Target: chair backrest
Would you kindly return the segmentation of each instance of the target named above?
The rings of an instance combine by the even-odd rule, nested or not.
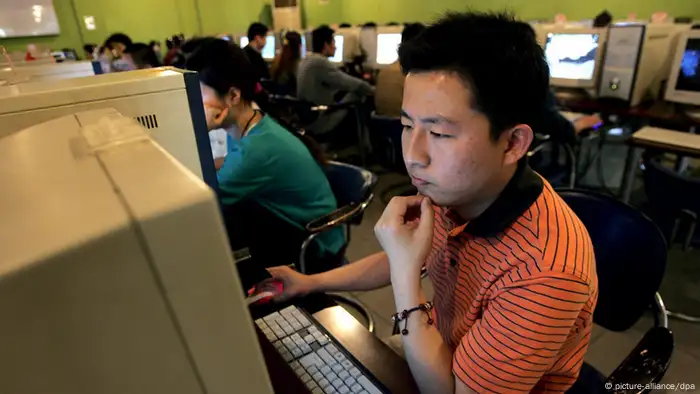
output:
[[[326,174],[339,207],[355,203],[360,203],[369,198],[377,181],[376,175],[369,171],[360,167],[345,163],[330,161],[326,167]]]
[[[383,152],[388,163],[384,163],[393,170],[397,170],[405,172],[405,166],[402,154],[402,143],[401,138],[403,131],[403,127],[400,118],[387,116],[378,115],[372,112],[371,118],[370,129],[372,136],[381,136],[386,144],[380,152]]]
[[[651,156],[645,156],[645,167],[644,174],[645,190],[654,211],[669,213],[668,217],[674,217],[674,214],[683,209],[688,209],[700,215],[700,179],[692,179],[677,173],[671,169],[663,165],[658,156]]]
[[[593,320],[605,328],[616,331],[624,331],[633,325],[641,316],[653,301],[655,294],[658,290],[665,271],[667,255],[666,243],[659,229],[651,220],[638,210],[611,197],[593,192],[573,189],[564,189],[557,191],[587,228],[593,244],[599,285],[599,297]]]

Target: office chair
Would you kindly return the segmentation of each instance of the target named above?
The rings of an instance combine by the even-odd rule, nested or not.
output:
[[[555,187],[560,187],[565,186],[571,188],[575,187],[577,175],[577,162],[576,155],[573,148],[567,143],[555,141],[550,135],[536,134],[531,149],[527,154],[528,164],[551,184]],[[563,150],[564,156],[564,163],[561,162],[561,154]]]
[[[361,106],[363,102],[353,102],[331,105],[316,105],[312,103],[289,96],[272,95],[269,100],[269,104],[277,108],[276,112],[282,117],[284,122],[297,130],[308,130],[319,117],[322,114],[329,114],[339,110],[349,110],[354,117],[356,130],[357,146],[360,157],[360,165],[365,166],[369,147],[367,141],[369,137]],[[345,142],[337,143],[334,139],[335,136],[333,131],[321,135],[309,133],[317,142],[330,144],[330,150],[344,148]]]
[[[593,317],[595,323],[609,330],[624,331],[634,325],[651,304],[655,313],[655,326],[648,331],[635,348],[607,378],[591,366],[584,363],[578,380],[569,393],[585,393],[611,392],[604,389],[606,385],[620,383],[639,383],[643,386],[648,383],[658,383],[663,377],[668,368],[674,346],[673,335],[669,329],[666,311],[661,296],[657,293],[666,267],[667,252],[664,238],[656,225],[640,211],[611,197],[594,192],[574,189],[557,190],[560,195],[582,221],[589,233],[594,249],[599,290],[598,302]]]
[[[682,244],[685,251],[690,250],[697,224],[697,219],[700,212],[700,179],[693,179],[680,174],[665,166],[661,163],[660,156],[652,154],[644,154],[644,171],[643,171],[645,190],[649,203],[648,211],[653,220],[660,226],[670,245],[674,243],[678,235],[684,234]]]
[[[379,153],[379,157],[383,166],[391,171],[403,174],[407,174],[405,165],[402,154],[402,146],[401,137],[403,132],[403,128],[400,118],[380,115],[373,112],[370,121],[370,134],[375,138]],[[418,191],[412,184],[409,178],[405,179],[387,187],[381,192],[380,199],[386,205],[393,196],[402,196],[415,195]]]
[[[308,236],[302,244],[297,267],[298,272],[307,273],[309,266],[314,263],[310,258],[309,250],[315,238],[329,230],[341,226],[345,227],[345,245],[342,254],[351,240],[351,225],[358,225],[362,222],[364,211],[374,198],[373,191],[377,181],[376,175],[365,169],[349,164],[330,161],[326,167],[326,174],[338,204],[338,209],[328,215],[315,219],[306,225]],[[365,305],[353,297],[336,294],[330,294],[331,298],[341,303],[348,304],[357,310],[368,321],[368,330],[373,333],[375,324],[373,317]],[[348,260],[343,256],[341,265],[349,264]]]

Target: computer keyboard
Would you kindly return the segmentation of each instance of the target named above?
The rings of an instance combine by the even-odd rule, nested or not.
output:
[[[290,306],[280,311],[270,314],[254,321],[285,360],[313,394],[381,394],[382,392],[359,368],[347,352],[322,331],[321,327],[313,318],[294,306]]]

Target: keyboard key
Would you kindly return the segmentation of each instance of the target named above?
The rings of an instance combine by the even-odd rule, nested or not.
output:
[[[307,371],[310,375],[314,375],[312,374],[319,372],[319,370],[315,365],[308,368]]]
[[[336,362],[335,358],[324,349],[319,349],[316,353],[326,364],[331,365],[336,363]]]
[[[299,334],[295,333],[290,336],[291,340],[298,346],[302,345],[300,344],[305,344],[306,342]]]
[[[316,388],[312,390],[312,394],[325,394],[323,390],[320,388],[316,387]]]
[[[280,325],[281,329],[283,330],[285,334],[290,335],[292,335],[295,331],[289,324],[285,323],[284,323]]]
[[[281,354],[285,362],[289,362],[293,361],[294,358],[292,354],[287,351],[283,351]]]
[[[344,368],[339,364],[335,364],[331,366],[333,367],[332,368],[335,373],[341,373],[339,372],[344,371]]]
[[[310,334],[315,336],[315,334],[321,332],[313,325],[309,327],[308,330]]]
[[[336,394],[338,393],[336,389],[331,385],[326,389],[324,390],[326,394]]]
[[[331,382],[335,381],[339,377],[333,372],[330,373],[325,375],[326,379],[327,379]]]
[[[323,389],[325,390],[328,386],[330,386],[332,387],[331,383],[324,377],[321,378],[321,379],[317,381],[319,386]]]
[[[291,322],[291,324],[292,328],[296,331],[302,330],[303,328],[303,326],[299,323],[295,321],[296,322]]]
[[[305,354],[298,348],[294,348],[291,353],[295,358],[299,358]]]
[[[287,307],[280,311],[280,314],[293,314],[297,312],[298,312],[298,310],[295,306],[291,305]]]
[[[306,373],[305,373],[301,375],[300,378],[301,379],[303,383],[307,383],[310,379],[311,381],[311,376]]]
[[[342,394],[347,394],[351,392],[349,388],[347,386],[343,385],[338,390],[339,393]]]
[[[303,344],[299,347],[303,355],[310,353],[312,351],[311,347],[308,346],[310,345],[304,344]]]
[[[301,314],[300,314],[295,315],[295,316],[301,325],[301,326],[306,328],[307,327],[312,326],[312,324],[305,316]]]
[[[351,387],[357,384],[356,380],[354,378],[350,377],[349,377],[343,382],[349,387]]]
[[[316,372],[311,375],[314,380],[318,382],[319,381],[322,379],[323,379],[323,375],[319,372]]]
[[[306,385],[309,390],[313,390],[317,388],[319,388],[317,384],[312,380],[310,380],[310,381],[306,383]]]
[[[336,346],[332,344],[329,344],[325,346],[326,351],[327,351],[332,355],[334,355],[339,352],[339,351]]]
[[[341,364],[346,370],[348,370],[354,367],[351,361],[347,360],[342,361]]]
[[[332,356],[337,360],[337,361],[342,363],[342,362],[346,360],[346,357],[341,353],[339,352]]]
[[[344,382],[340,379],[336,379],[331,382],[333,386],[337,389],[338,389],[343,386],[344,386]]]
[[[315,338],[319,344],[324,345],[329,342],[329,341],[325,335],[318,335],[320,336],[315,336]]]
[[[312,366],[320,367],[324,364],[322,360],[316,355],[313,353],[311,353],[304,356],[299,360],[302,365],[306,368],[308,369]]]
[[[371,382],[364,376],[360,376],[357,380],[360,385],[369,393],[367,394],[382,394],[380,390]]]
[[[364,391],[361,385],[357,384],[356,384],[351,387],[352,392],[356,394],[362,393],[362,391]]]
[[[340,378],[344,380],[350,377],[350,375],[346,370],[342,370],[344,371],[338,372],[339,379]]]
[[[311,344],[315,342],[315,338],[311,335],[309,334],[304,337],[304,341],[308,344]]]
[[[325,365],[320,368],[320,372],[324,375],[327,375],[332,372],[331,368],[327,365]]]
[[[302,365],[297,361],[294,361],[289,364],[292,369],[296,369]]]
[[[261,318],[255,320],[256,325],[260,326],[259,327],[263,324],[264,324],[264,320]]]
[[[263,318],[263,319],[266,323],[270,324],[269,323],[274,321],[283,320],[283,317],[277,312],[275,312]]]
[[[356,378],[362,374],[360,370],[353,366],[353,367],[349,369],[350,375],[355,378]]]
[[[295,367],[294,371],[297,376],[300,376],[307,372],[305,370],[302,366],[300,366],[296,368]]]

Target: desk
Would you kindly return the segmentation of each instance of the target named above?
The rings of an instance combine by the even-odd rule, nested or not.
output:
[[[294,301],[294,305],[307,311],[371,374],[386,387],[388,393],[415,394],[419,392],[406,361],[399,356],[378,338],[371,333],[340,306],[336,304],[327,296],[323,294],[313,294]],[[258,337],[276,394],[309,393],[306,388],[287,365],[264,335],[258,331]],[[281,304],[273,306],[251,307],[252,318],[256,319],[283,308],[290,304]]]
[[[559,98],[558,96],[557,101],[558,106],[568,111],[592,113],[601,113],[605,115],[615,115],[623,117],[629,117],[647,121],[649,125],[683,130],[687,130],[691,127],[696,126],[700,126],[700,119],[692,118],[688,116],[674,104],[662,101],[655,101],[643,103],[635,107],[630,107],[622,105],[618,102],[601,99],[574,97],[576,98]]]
[[[644,127],[633,134],[626,142],[630,147],[627,155],[623,177],[622,190],[622,202],[629,203],[632,188],[638,161],[641,153],[639,149],[652,148],[675,154],[696,157],[700,157],[700,135],[686,132],[682,132],[652,127]]]

